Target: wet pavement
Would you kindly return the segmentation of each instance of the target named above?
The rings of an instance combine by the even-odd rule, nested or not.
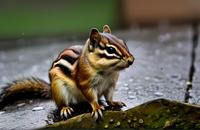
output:
[[[134,29],[116,32],[114,34],[125,39],[130,50],[136,59],[133,65],[129,68],[121,72],[116,91],[113,99],[122,101],[127,104],[127,109],[143,103],[152,99],[163,98],[184,102],[188,79],[191,65],[192,37],[193,33],[190,25],[185,25],[183,26],[172,26],[149,28],[134,28]],[[48,70],[51,66],[51,62],[55,59],[60,51],[73,44],[83,44],[85,41],[76,42],[78,41],[56,40],[47,40],[49,42],[41,45],[20,47],[15,49],[0,50],[0,86],[15,79],[32,76],[36,76],[48,81]],[[0,111],[0,129],[28,129],[40,127],[52,122],[47,115],[55,109],[55,104],[51,101],[32,100],[30,101],[21,101],[11,106],[6,107],[3,111]],[[191,97],[189,100],[190,103],[194,103],[193,101],[195,98],[196,103],[200,103],[198,100],[200,93],[199,84],[200,86],[200,68],[198,67],[200,64],[200,46],[197,46],[196,51],[196,58],[195,63],[196,71],[194,74],[193,86],[189,93]],[[35,41],[24,40],[20,39],[21,42],[33,42]],[[46,42],[45,40],[37,40],[34,42]],[[37,111],[32,111],[36,107]]]

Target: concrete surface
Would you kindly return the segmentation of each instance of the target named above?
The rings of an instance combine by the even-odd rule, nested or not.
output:
[[[116,35],[124,39],[126,39],[128,47],[136,59],[134,64],[129,68],[121,72],[116,91],[113,99],[122,101],[127,104],[127,109],[153,99],[161,98],[165,98],[184,102],[184,98],[186,90],[190,66],[192,45],[191,42],[192,32],[191,28],[188,24],[187,26],[171,26],[151,28],[135,28],[130,30],[115,32]],[[72,44],[82,44],[83,41],[79,42],[75,41],[71,42],[63,40],[56,41],[49,41],[49,43],[35,46],[29,46],[10,49],[0,51],[0,84],[2,85],[12,80],[29,76],[37,76],[47,81],[48,81],[48,70],[51,65],[52,60],[56,58],[59,52]],[[45,125],[49,122],[52,123],[52,119],[49,118],[48,114],[55,109],[54,103],[50,101],[32,100],[30,101],[20,101],[11,106],[9,106],[0,112],[0,129],[26,129],[37,128]],[[198,90],[199,81],[199,76],[197,75],[194,81]],[[44,109],[37,111],[32,111],[32,108],[40,106]],[[28,40],[19,39],[21,40],[16,42],[31,42]],[[197,56],[198,62],[196,66],[200,64],[200,57]],[[44,41],[36,41],[40,43]],[[199,93],[196,93],[197,98]],[[200,50],[199,46],[197,50]]]

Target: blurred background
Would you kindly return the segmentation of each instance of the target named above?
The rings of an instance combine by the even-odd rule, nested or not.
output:
[[[40,0],[0,0],[0,39],[5,39],[25,37],[46,36],[61,36],[69,37],[75,35],[83,35],[88,34],[88,30],[92,27],[102,28],[103,24],[109,24],[113,30],[128,28],[132,26],[142,25],[156,25],[162,23],[185,23],[200,19],[200,0],[133,0],[83,0]]]

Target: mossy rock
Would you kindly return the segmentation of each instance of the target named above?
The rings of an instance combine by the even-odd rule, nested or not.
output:
[[[102,121],[97,122],[92,118],[90,113],[82,114],[69,119],[65,121],[61,121],[45,127],[46,128],[179,128],[183,129],[196,128],[200,128],[200,106],[193,105],[182,103],[176,101],[172,101],[164,99],[158,99],[143,104],[125,111],[104,111],[103,113],[104,117]]]

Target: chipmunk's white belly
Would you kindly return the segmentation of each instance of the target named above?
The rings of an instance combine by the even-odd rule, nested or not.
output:
[[[108,88],[112,87],[116,87],[114,86],[113,86],[116,82],[116,81],[118,78],[118,73],[115,73],[111,75],[100,75],[98,74],[92,79],[91,84],[92,86],[96,91],[99,99],[104,93],[104,92],[108,90]]]
[[[76,104],[87,100],[85,98],[84,96],[80,90],[75,86],[72,87],[71,85],[70,87],[66,84],[65,84],[62,86],[63,90],[62,88],[62,93],[64,98],[64,102],[65,100],[66,105],[72,104]]]

